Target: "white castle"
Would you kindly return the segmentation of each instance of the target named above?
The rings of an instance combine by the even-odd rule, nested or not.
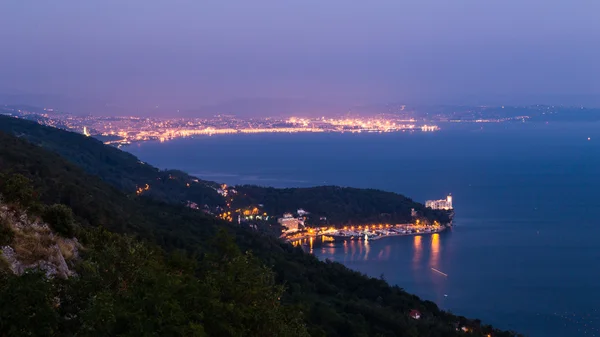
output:
[[[450,194],[445,198],[447,199],[433,200],[427,200],[426,203],[426,207],[432,208],[433,209],[452,210],[453,208],[452,201],[452,197]]]

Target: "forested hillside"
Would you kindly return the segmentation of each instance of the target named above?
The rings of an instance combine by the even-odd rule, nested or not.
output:
[[[276,283],[273,272],[250,254],[242,253],[224,229],[206,244],[211,252],[200,259],[181,251],[164,252],[160,247],[102,229],[79,225],[74,221],[69,208],[63,205],[46,205],[40,202],[28,179],[19,174],[3,174],[0,183],[0,334],[4,336],[309,336],[303,317],[280,301],[285,289]]]
[[[224,199],[215,191],[219,184],[209,181],[198,180],[181,171],[173,170],[161,170],[140,161],[133,155],[110,146],[106,146],[101,142],[93,138],[70,132],[40,125],[34,122],[0,115],[0,130],[24,139],[32,143],[54,152],[81,168],[87,173],[101,178],[125,193],[134,194],[138,188],[151,187],[143,193],[158,200],[173,203],[184,203],[192,201],[200,205],[219,206],[224,205]]]
[[[310,336],[465,336],[456,326],[470,326],[474,336],[510,336],[514,335],[439,310],[434,303],[422,300],[380,280],[367,277],[336,263],[319,261],[314,257],[275,238],[252,232],[188,208],[122,192],[57,155],[0,131],[0,186],[6,194],[7,182],[18,173],[32,181],[31,193],[25,193],[44,206],[32,207],[29,211],[35,213],[54,204],[63,204],[72,209],[82,243],[92,250],[93,265],[106,264],[109,275],[92,275],[92,279],[85,279],[83,271],[65,281],[54,280],[49,283],[37,272],[18,277],[4,273],[2,285],[0,334],[12,336],[24,335],[11,323],[18,324],[13,316],[7,316],[11,304],[4,299],[19,300],[30,289],[39,290],[40,296],[22,302],[22,313],[37,307],[47,308],[56,291],[68,291],[59,296],[76,297],[76,304],[63,313],[63,307],[43,311],[52,323],[37,334],[71,335],[78,329],[94,327],[111,329],[97,335],[151,335],[152,329],[164,329],[160,335],[189,335],[193,332],[210,336],[302,336],[304,328],[292,318],[300,318]],[[254,305],[267,305],[252,295],[258,293],[277,294],[278,289],[285,289],[273,304],[275,313],[256,316],[250,314]],[[71,313],[81,317],[104,317],[93,325],[78,323],[71,327]],[[264,316],[286,318],[269,320],[273,332],[265,332],[253,319]],[[171,256],[183,256],[185,272],[172,267]],[[162,305],[182,314],[169,314],[168,319],[154,314],[164,312]],[[409,318],[410,310],[419,310],[422,315],[420,320]],[[261,264],[274,271],[274,284],[270,284],[268,273]],[[134,238],[127,238],[95,229],[99,227],[111,232],[129,235]],[[162,283],[182,285],[175,290],[167,290]],[[224,257],[236,256],[221,267],[219,259]],[[215,276],[208,265],[225,269]],[[227,244],[226,233],[235,238],[236,245]],[[229,251],[251,252],[258,260],[241,253],[228,253]],[[72,288],[61,288],[63,283],[80,283]],[[89,309],[89,301],[106,300]],[[252,259],[252,268],[245,271],[246,259]],[[220,286],[231,287],[231,292],[220,292]],[[210,289],[208,297],[193,297]],[[170,321],[177,329],[163,328]],[[148,242],[138,249],[139,240]],[[143,261],[142,256],[150,256],[150,262]],[[131,326],[123,322],[140,322]],[[82,257],[85,266],[86,257],[84,253]]]
[[[450,220],[447,212],[433,210],[425,207],[421,204],[399,194],[372,189],[363,189],[333,186],[324,186],[305,188],[273,188],[249,185],[236,186],[238,193],[233,205],[238,206],[262,204],[266,212],[270,214],[282,214],[286,212],[294,212],[300,207],[318,217],[326,217],[329,223],[338,225],[347,224],[386,223],[408,223],[412,222],[411,209],[415,209],[420,216],[432,220],[436,220],[442,223],[446,223]]]

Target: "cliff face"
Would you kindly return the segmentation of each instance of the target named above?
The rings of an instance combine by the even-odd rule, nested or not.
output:
[[[39,269],[45,272],[48,277],[57,277],[66,278],[73,275],[72,264],[78,259],[81,246],[76,238],[64,238],[53,232],[48,225],[37,218],[31,217],[17,210],[11,209],[0,200],[0,226],[2,230],[2,245],[0,249],[0,260],[3,260],[0,268],[6,268],[16,275],[21,275],[28,269]]]

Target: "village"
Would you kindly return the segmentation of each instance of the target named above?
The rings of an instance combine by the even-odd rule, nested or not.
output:
[[[369,223],[350,225],[330,223],[326,217],[313,214],[303,208],[299,208],[294,212],[287,212],[278,217],[267,213],[263,204],[259,204],[238,208],[234,208],[234,198],[239,198],[237,190],[224,184],[216,191],[226,199],[226,208],[221,209],[217,216],[221,219],[247,226],[255,230],[263,229],[268,226],[279,233],[281,239],[285,240],[295,245],[303,245],[318,239],[324,242],[340,242],[350,240],[372,241],[388,237],[430,234],[439,233],[452,225],[452,223],[445,223],[424,221],[415,209],[411,209],[411,223],[394,224],[390,223]],[[452,196],[448,195],[445,199],[426,201],[426,206],[432,209],[453,210]]]
[[[280,237],[290,242],[294,245],[298,245],[307,244],[318,238],[324,242],[340,242],[350,240],[372,241],[388,237],[439,233],[448,227],[436,221],[432,224],[428,224],[417,219],[414,223],[398,224],[369,224],[353,226],[344,226],[338,229],[334,226],[324,227],[312,227],[303,225],[302,221],[288,213],[278,220],[284,229]]]

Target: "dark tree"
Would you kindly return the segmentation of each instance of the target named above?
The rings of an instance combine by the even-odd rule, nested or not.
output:
[[[66,237],[73,237],[75,233],[74,216],[72,210],[68,206],[60,204],[54,204],[45,208],[42,215],[43,220],[56,232]]]

